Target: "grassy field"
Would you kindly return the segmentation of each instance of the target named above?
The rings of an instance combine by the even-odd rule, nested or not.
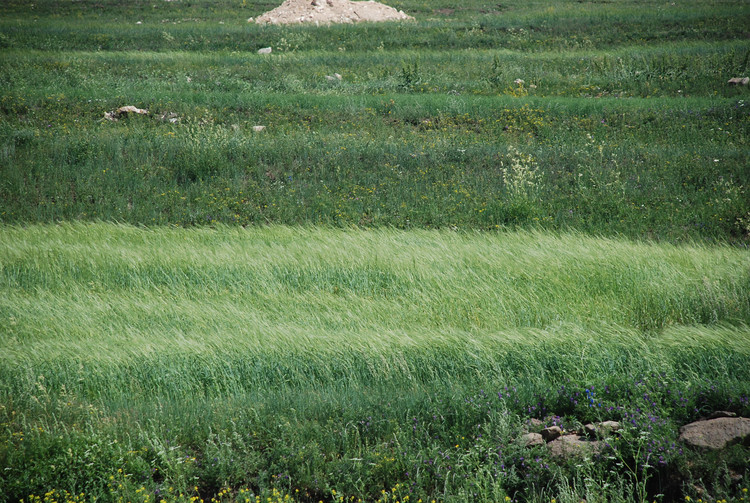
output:
[[[360,227],[578,230],[599,235],[680,241],[703,239],[747,244],[750,225],[747,86],[727,86],[727,79],[750,72],[750,43],[746,37],[750,10],[745,2],[692,2],[688,5],[650,3],[512,2],[498,5],[401,2],[393,4],[417,15],[417,22],[315,28],[258,26],[245,20],[272,7],[268,3],[212,2],[35,2],[6,2],[0,8],[0,32],[5,48],[0,59],[0,157],[4,171],[0,186],[0,218],[11,223],[55,222],[61,220],[104,220],[143,224],[319,224]],[[103,115],[126,104],[150,110],[149,115],[108,122]],[[255,54],[256,48],[272,46],[271,55]],[[261,134],[252,132],[255,125],[267,126]],[[325,77],[340,72],[341,82]]]
[[[6,0],[0,4],[0,502],[349,502],[482,502],[749,501],[750,449],[739,444],[716,454],[694,451],[677,442],[678,427],[720,409],[750,416],[750,86],[727,86],[728,78],[750,75],[750,4],[743,1],[547,1],[463,2],[402,0],[387,3],[416,17],[416,22],[318,27],[263,27],[245,21],[276,6],[272,1]],[[601,454],[581,459],[556,459],[543,447],[525,448],[519,438],[532,418],[572,430],[589,421],[620,420],[625,429]],[[103,115],[127,104],[150,113],[108,121]]]
[[[400,500],[491,501],[560,498],[569,479],[585,485],[571,488],[571,497],[628,500],[644,481],[646,463],[670,473],[693,458],[674,445],[677,426],[720,407],[750,414],[750,270],[747,252],[727,247],[652,245],[572,234],[527,233],[463,234],[447,231],[356,231],[291,228],[145,229],[109,224],[68,224],[60,226],[5,227],[0,235],[2,269],[0,310],[5,327],[0,368],[4,428],[2,493],[13,499],[60,488],[92,498],[146,501],[156,495],[214,498],[224,488],[232,488],[226,498],[278,493],[306,500]],[[630,420],[628,433],[596,467],[557,466],[543,450],[528,451],[515,440],[530,417],[567,425],[599,419]],[[651,490],[673,496],[684,489],[665,475]],[[723,467],[741,471],[747,451],[739,448]],[[716,489],[731,495],[732,485]]]

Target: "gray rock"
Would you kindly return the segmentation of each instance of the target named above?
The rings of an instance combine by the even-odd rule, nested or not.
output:
[[[551,455],[557,457],[563,457],[584,456],[588,454],[594,454],[600,452],[603,444],[599,441],[595,441],[589,440],[576,434],[570,434],[562,436],[547,444]]]
[[[543,439],[541,434],[537,433],[527,433],[521,437],[523,442],[526,447],[529,447],[537,445],[544,445],[545,443]]]
[[[727,411],[715,411],[706,418],[707,419],[713,419],[725,417],[736,417],[736,413]]]
[[[129,114],[135,114],[144,115],[148,114],[148,110],[138,108],[134,106],[131,105],[127,106],[122,106],[116,110],[104,113],[104,119],[112,121],[116,121],[121,118],[125,117]]]
[[[589,423],[584,426],[584,431],[585,435],[591,438],[604,438],[611,435],[621,429],[620,423],[616,421],[605,421],[595,424]]]
[[[258,54],[269,54],[272,52],[272,48],[270,47],[265,47],[267,48],[262,48],[257,51]]]
[[[746,85],[750,84],[750,77],[735,77],[737,78],[733,78],[729,79],[728,84],[733,85]]]
[[[528,422],[528,429],[530,432],[539,433],[544,427],[544,422],[540,420],[535,418],[531,418]]]
[[[720,417],[721,418],[709,419],[688,424],[680,428],[679,439],[688,445],[693,447],[710,450],[720,450],[730,445],[741,443],[750,443],[750,419],[746,418],[742,418]]]
[[[556,439],[562,435],[562,429],[558,426],[551,426],[541,430],[541,435],[546,442],[550,442]]]

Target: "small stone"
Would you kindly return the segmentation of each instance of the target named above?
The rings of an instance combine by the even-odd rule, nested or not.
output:
[[[523,83],[526,82],[522,79],[518,78],[519,79],[514,80],[514,84],[519,85],[525,84]]]
[[[266,126],[262,125],[256,125],[252,127],[253,131],[258,132],[260,132],[266,129]]]
[[[586,436],[590,438],[595,438],[597,435],[598,431],[597,426],[591,423],[587,423],[589,424],[584,425],[584,432]]]
[[[333,75],[336,79],[340,81],[341,79],[342,81],[342,75],[338,73],[334,73],[334,75]]]
[[[729,79],[728,84],[733,85],[748,85],[750,82],[750,77],[737,77]]]
[[[337,80],[334,76],[326,75],[325,77],[329,82],[333,82]]]
[[[546,442],[550,442],[556,439],[562,435],[562,429],[558,426],[551,426],[541,430],[541,435]]]
[[[165,112],[159,116],[159,119],[163,121],[167,121],[173,124],[177,124],[180,120],[179,115],[173,112]]]
[[[254,22],[254,18],[253,17],[249,17],[247,20],[247,23],[251,23]]]
[[[525,446],[529,447],[537,445],[544,445],[545,443],[543,438],[541,434],[531,432],[533,433],[528,433],[522,436],[521,438]]]
[[[588,440],[576,434],[564,435],[547,444],[551,455],[557,457],[561,457],[582,456],[588,454],[598,453],[602,448],[601,442]]]
[[[531,418],[528,422],[529,431],[532,432],[539,433],[544,427],[544,422],[540,420],[535,418]],[[429,124],[429,121],[426,122]]]
[[[603,438],[621,429],[620,423],[616,421],[606,421],[594,424],[590,423],[584,426],[584,432],[587,437],[592,438]]]
[[[126,116],[131,113],[145,115],[143,114],[148,114],[148,110],[144,109],[140,109],[134,106],[123,106],[116,110],[104,113],[104,119],[112,121],[116,121]]]
[[[128,113],[143,114],[148,114],[148,110],[144,109],[140,109],[134,106],[125,106],[118,108],[116,112],[121,115],[127,115]]]
[[[694,422],[681,427],[679,431],[679,440],[693,447],[710,450],[720,450],[730,445],[746,442],[750,443],[750,418],[745,418],[721,417],[717,418]]]
[[[257,51],[258,54],[268,54],[272,53],[272,48],[270,47],[265,47],[267,48],[262,48]]]

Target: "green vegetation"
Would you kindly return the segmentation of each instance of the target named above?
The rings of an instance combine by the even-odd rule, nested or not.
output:
[[[252,229],[144,229],[106,224],[3,228],[0,310],[5,328],[0,366],[4,429],[2,493],[18,498],[56,488],[109,500],[119,495],[142,502],[156,494],[214,497],[224,486],[265,496],[276,490],[306,500],[335,500],[334,495],[392,502],[410,493],[412,500],[493,501],[509,496],[523,501],[558,495],[566,482],[595,469],[599,484],[619,482],[622,499],[638,488],[640,472],[624,477],[621,467],[670,462],[681,458],[674,444],[677,426],[720,407],[750,413],[750,272],[746,252],[726,247],[651,245],[583,236],[530,233],[470,234],[430,231],[353,231],[277,227]],[[516,441],[529,416],[569,425],[600,418],[632,420],[631,430],[598,467],[556,466],[543,451],[528,451]],[[602,492],[606,500],[618,496],[597,484],[574,491]],[[679,492],[684,488],[662,481],[656,492]],[[637,453],[645,445],[654,451],[654,460]]]
[[[414,23],[279,27],[245,22],[277,5],[273,1],[3,0],[0,11],[0,502],[251,502],[480,502],[749,501],[750,449],[739,444],[718,453],[695,452],[676,441],[679,426],[720,409],[750,416],[750,86],[727,86],[730,77],[750,76],[750,4],[743,1],[645,1],[387,1],[417,18]],[[599,454],[582,459],[556,459],[543,447],[524,447],[520,438],[532,418],[572,430],[589,421],[620,420],[625,430]],[[127,104],[149,112],[107,121],[103,115]]]
[[[0,10],[0,32],[7,47],[0,59],[0,138],[3,175],[0,185],[0,219],[17,224],[75,219],[182,225],[276,223],[371,227],[491,229],[503,227],[567,230],[673,241],[701,239],[747,243],[750,218],[747,87],[727,86],[727,79],[750,72],[750,45],[745,36],[749,11],[745,2],[683,6],[569,2],[515,3],[489,8],[478,1],[456,8],[443,5],[395,4],[418,16],[418,22],[322,27],[262,27],[244,20],[272,7],[267,4],[242,5],[238,2],[69,4],[41,1],[34,4],[7,2]],[[103,115],[126,104],[150,110],[148,115],[107,122]],[[270,56],[254,53],[263,46],[274,47]],[[325,77],[336,72],[344,79],[332,82]]]

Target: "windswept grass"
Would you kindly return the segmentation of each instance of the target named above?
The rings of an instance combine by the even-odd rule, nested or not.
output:
[[[259,494],[276,490],[308,500],[334,499],[332,491],[373,501],[400,484],[411,496],[461,501],[474,492],[479,502],[504,493],[531,500],[562,487],[522,483],[523,477],[569,477],[548,467],[489,471],[477,455],[485,449],[511,449],[525,417],[566,416],[568,421],[631,417],[637,390],[646,385],[652,401],[638,406],[661,418],[659,434],[672,439],[679,424],[717,407],[747,412],[750,353],[750,263],[746,252],[726,247],[656,245],[572,234],[513,233],[483,234],[424,231],[350,231],[303,228],[144,229],[106,224],[68,224],[56,226],[4,227],[0,236],[0,315],[4,322],[0,368],[4,405],[3,490],[11,499],[53,488],[109,499],[127,493],[139,498],[172,487],[186,495],[214,496],[225,485]],[[415,476],[413,468],[447,450],[461,452],[462,463]],[[75,467],[76,476],[63,476],[59,466],[69,449],[90,451]],[[600,411],[577,397],[585,390],[602,390]],[[125,489],[107,485],[109,474],[128,473]],[[43,476],[30,466],[43,462],[54,466]],[[479,489],[480,474],[489,486]]]

